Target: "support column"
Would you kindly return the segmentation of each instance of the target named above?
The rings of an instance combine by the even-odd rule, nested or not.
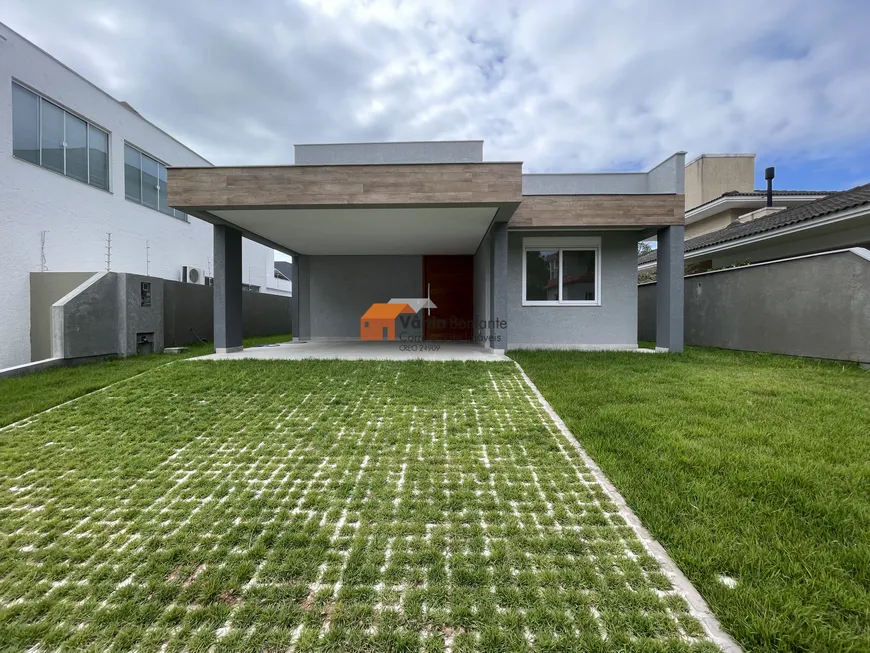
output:
[[[291,292],[291,330],[293,340],[299,340],[300,324],[300,303],[299,262],[300,256],[297,254],[293,254],[290,270]]]
[[[242,233],[236,229],[225,225],[214,225],[214,339],[216,353],[228,353],[242,350]]]
[[[293,340],[311,340],[311,319],[310,270],[310,257],[306,255],[294,255],[293,268],[295,273],[294,280],[294,297],[297,316],[293,325]]]
[[[490,318],[493,327],[490,331],[491,339],[491,347],[496,350],[506,350],[508,346],[508,236],[507,222],[497,222],[492,225],[491,234],[492,251],[491,260],[492,271],[491,278],[491,305]]]
[[[656,338],[656,349],[679,353],[684,351],[684,227],[680,225],[661,228],[657,231]]]

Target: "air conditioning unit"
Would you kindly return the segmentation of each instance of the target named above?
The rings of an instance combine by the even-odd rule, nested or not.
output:
[[[205,274],[203,269],[191,266],[182,266],[182,272],[181,279],[183,283],[201,284],[205,284]]]

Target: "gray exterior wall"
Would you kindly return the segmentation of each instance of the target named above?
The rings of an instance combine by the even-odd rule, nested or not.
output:
[[[684,168],[685,164],[685,152],[677,152],[647,172],[580,173],[572,174],[524,174],[522,178],[522,191],[524,195],[569,195],[644,194],[682,194],[685,190]]]
[[[360,318],[374,302],[387,302],[392,298],[413,298],[422,296],[422,256],[306,256],[308,264],[308,292],[300,296],[300,300],[308,299],[311,334],[312,339],[343,340],[358,340],[360,335]],[[419,330],[409,330],[409,337],[420,336]],[[300,264],[300,277],[305,269],[305,265]],[[305,310],[300,308],[304,320]],[[303,284],[300,278],[300,291]]]
[[[36,361],[47,359],[52,356],[51,333],[51,308],[53,304],[93,276],[96,272],[35,272],[30,274],[30,326],[31,360]]]
[[[443,141],[437,142],[352,143],[294,145],[295,165],[377,164],[471,163],[483,162],[483,141]]]
[[[490,319],[490,298],[491,290],[490,286],[491,270],[491,241],[490,232],[488,231],[474,256],[474,294],[473,299],[474,305],[475,337],[480,345],[489,346],[488,338],[489,328],[479,326]]]
[[[686,344],[830,359],[870,362],[870,250],[857,248],[694,275],[685,278],[685,336]],[[638,295],[638,338],[646,340],[654,338],[656,283],[640,285]]]
[[[152,352],[157,353],[162,352],[164,347],[163,296],[164,280],[156,278],[140,275],[122,273],[117,275],[117,320],[117,353],[122,357],[137,354],[137,334],[148,334],[152,344]],[[142,306],[141,283],[151,283],[151,297],[150,306]]]
[[[117,324],[117,273],[103,272],[94,275],[84,283],[57,301],[52,307],[52,357],[75,358],[116,354],[118,349]]]
[[[509,233],[508,340],[508,349],[544,347],[557,348],[634,348],[637,344],[637,234],[632,232],[561,232],[513,231]],[[522,262],[524,237],[545,237],[557,241],[559,236],[577,236],[601,236],[601,306],[522,306]]]

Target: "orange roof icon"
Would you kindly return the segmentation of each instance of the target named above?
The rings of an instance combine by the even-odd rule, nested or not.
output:
[[[415,314],[415,311],[407,304],[374,303],[363,315],[362,318],[374,320],[379,319],[394,319],[401,314]]]

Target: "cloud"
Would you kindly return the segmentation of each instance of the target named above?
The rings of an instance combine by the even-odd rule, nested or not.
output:
[[[858,1],[828,3],[788,0],[670,1],[548,2],[327,0],[277,3],[219,0],[134,3],[7,0],[3,18],[9,25],[219,165],[292,162],[292,143],[484,138],[487,160],[524,160],[527,172],[646,168],[681,148],[690,152],[757,151],[769,160],[836,161],[866,177],[870,158],[870,54],[865,33],[870,20],[870,4]]]

